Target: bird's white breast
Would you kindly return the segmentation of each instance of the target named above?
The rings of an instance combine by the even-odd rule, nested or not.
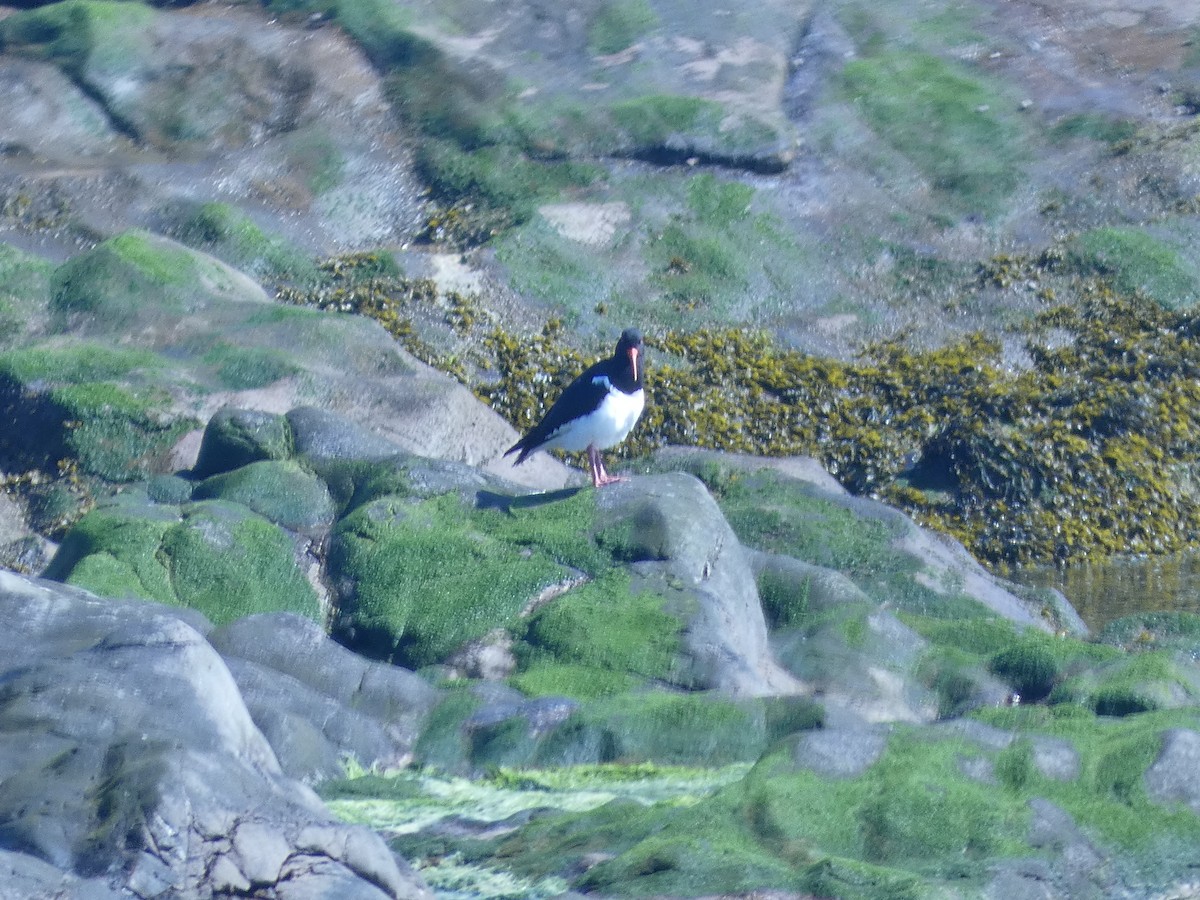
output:
[[[623,440],[633,428],[644,409],[645,397],[641,389],[630,395],[609,386],[609,390],[599,407],[592,413],[566,424],[546,442],[546,446],[570,450],[583,450],[590,446],[600,449],[611,447]],[[596,381],[608,385],[608,379],[601,375]]]

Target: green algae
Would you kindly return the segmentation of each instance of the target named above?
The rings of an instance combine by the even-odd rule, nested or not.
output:
[[[267,386],[302,371],[296,362],[286,353],[270,348],[239,346],[218,340],[201,358],[204,363],[214,368],[217,379],[222,386],[231,390],[248,390]]]
[[[0,346],[13,342],[29,329],[41,317],[48,306],[53,265],[40,257],[23,252],[10,245],[0,242]]]
[[[216,626],[253,613],[288,611],[319,620],[320,610],[316,594],[295,563],[296,550],[290,537],[282,529],[238,504],[212,500],[183,507],[183,521],[163,534],[161,551],[166,560],[172,586],[179,603],[203,612]]]
[[[1057,686],[1051,696],[1051,702],[1081,704],[1100,715],[1122,716],[1155,710],[1194,706],[1200,697],[1200,673],[1190,661],[1178,658],[1173,651],[1155,650],[1125,656],[1100,667],[1083,672]]]
[[[69,0],[37,9],[20,12],[0,24],[0,40],[9,51],[56,63],[68,74],[76,78],[82,77],[89,65],[104,69],[121,70],[127,67],[134,47],[144,40],[143,34],[155,17],[155,12],[145,4],[100,0]]]
[[[602,5],[592,19],[588,27],[588,48],[591,53],[601,55],[610,55],[626,49],[651,30],[659,23],[658,16],[646,0],[610,0]]]
[[[1034,628],[1020,629],[1007,620],[979,617],[964,621],[900,612],[901,619],[932,644],[918,668],[922,680],[939,695],[940,712],[945,716],[963,713],[965,705],[971,703],[984,671],[990,672],[1002,680],[1026,703],[1048,700],[1052,703],[1069,701],[1062,691],[1064,683],[1097,667],[1109,664],[1121,654],[1115,649],[1063,635],[1051,635]]]
[[[176,604],[177,599],[167,570],[159,554],[164,535],[180,521],[178,510],[167,507],[142,508],[117,505],[97,509],[84,516],[67,534],[55,556],[43,574],[48,578],[83,587],[100,595],[117,598],[131,597]]]
[[[1084,232],[1070,242],[1069,247],[1081,268],[1094,270],[1111,278],[1116,287],[1127,293],[1142,292],[1169,308],[1193,304],[1200,291],[1200,269],[1177,248],[1146,230],[1126,227],[1106,227]]]
[[[316,595],[296,566],[293,542],[281,529],[238,505],[212,501],[178,507],[123,501],[96,508],[71,529],[45,573],[46,577],[83,587],[105,596],[142,598],[197,609],[217,625],[253,612],[293,611],[317,619],[319,611]]]
[[[11,350],[0,355],[0,374],[24,382],[45,381],[72,384],[112,380],[139,370],[154,370],[163,368],[164,360],[157,354],[149,350],[118,348],[89,341],[81,341],[69,347],[40,345]]]
[[[632,593],[628,573],[617,570],[596,581],[574,588],[531,616],[523,637],[529,647],[525,668],[533,667],[546,656],[557,663],[668,681],[680,659],[682,621],[663,610],[664,599],[651,593]]]
[[[214,254],[228,263],[257,277],[275,281],[308,283],[317,280],[317,269],[309,255],[279,236],[265,231],[246,214],[230,204],[212,202],[203,204],[180,216],[173,229],[183,243]]]
[[[165,239],[140,231],[129,231],[106,240],[93,249],[70,259],[55,271],[52,281],[51,310],[61,330],[66,330],[78,317],[83,316],[107,329],[126,327],[146,309],[181,314],[196,296],[236,293],[239,289],[231,270],[225,270],[218,262]]]
[[[659,763],[676,765],[723,764],[752,761],[762,751],[767,740],[766,720],[761,701],[740,701],[709,693],[670,694],[657,691],[642,691],[592,699],[540,743],[535,759],[541,765],[560,765],[581,762]]]
[[[522,609],[543,589],[564,580],[568,571],[544,552],[523,553],[517,546],[483,530],[466,515],[458,496],[449,495],[427,501],[386,498],[370,502],[341,519],[335,531],[328,564],[334,577],[349,579],[355,584],[353,609],[343,609],[342,628],[359,635],[353,645],[417,668],[444,659],[453,649],[498,627],[514,625]]]
[[[1000,111],[1012,106],[984,81],[966,69],[926,53],[908,50],[891,50],[871,54],[846,64],[841,74],[843,89],[847,98],[882,139],[913,164],[949,203],[966,212],[994,212],[1019,185],[1026,159],[1022,130],[1015,116]]]
[[[385,777],[367,776],[323,784],[320,791],[333,812],[344,820],[366,824],[393,837],[392,844],[417,867],[427,881],[439,891],[466,890],[474,896],[558,896],[569,886],[565,877],[521,865],[522,856],[487,858],[480,848],[490,842],[436,835],[435,823],[457,816],[478,824],[499,823],[538,809],[543,817],[551,811],[567,816],[591,811],[660,809],[668,812],[696,804],[713,791],[740,778],[747,768],[741,765],[712,769],[641,765],[625,766],[605,765],[546,770],[498,769],[487,778],[472,780],[452,778],[426,771],[408,771]]]
[[[334,519],[334,504],[328,490],[320,479],[293,461],[256,461],[227,473],[216,475],[196,485],[192,495],[196,500],[218,499],[239,503],[274,523],[291,531],[304,532],[318,530],[331,524]]]

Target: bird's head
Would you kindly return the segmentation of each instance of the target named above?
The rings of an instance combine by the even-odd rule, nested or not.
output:
[[[618,359],[623,359],[627,358],[632,369],[634,383],[641,382],[641,372],[640,365],[643,340],[640,331],[634,328],[624,330],[619,340],[614,356]]]

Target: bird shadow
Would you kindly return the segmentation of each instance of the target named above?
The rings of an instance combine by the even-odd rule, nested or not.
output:
[[[583,487],[571,487],[558,490],[517,496],[502,494],[487,490],[479,490],[476,495],[476,509],[495,509],[512,516],[515,510],[536,508],[569,499],[581,491]]]

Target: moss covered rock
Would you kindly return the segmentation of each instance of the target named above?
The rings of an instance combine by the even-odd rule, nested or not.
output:
[[[1084,672],[1060,684],[1051,696],[1051,702],[1083,704],[1100,715],[1125,716],[1141,712],[1194,706],[1200,698],[1200,669],[1188,658],[1166,650],[1133,655]]]
[[[222,501],[206,501],[179,507],[132,501],[96,508],[69,533],[46,572],[47,576],[86,588],[102,596],[153,599],[198,610],[216,625],[256,612],[292,611],[315,619],[321,615],[317,595],[296,564],[296,549],[287,532],[241,505]]]
[[[197,500],[218,499],[241,504],[288,531],[311,534],[327,531],[335,519],[334,502],[324,482],[295,462],[263,460],[210,478],[195,486],[192,497]]]
[[[224,407],[214,414],[206,426],[198,457],[191,474],[201,478],[227,472],[258,461],[287,459],[293,452],[292,436],[289,423],[283,416],[252,410]]]

